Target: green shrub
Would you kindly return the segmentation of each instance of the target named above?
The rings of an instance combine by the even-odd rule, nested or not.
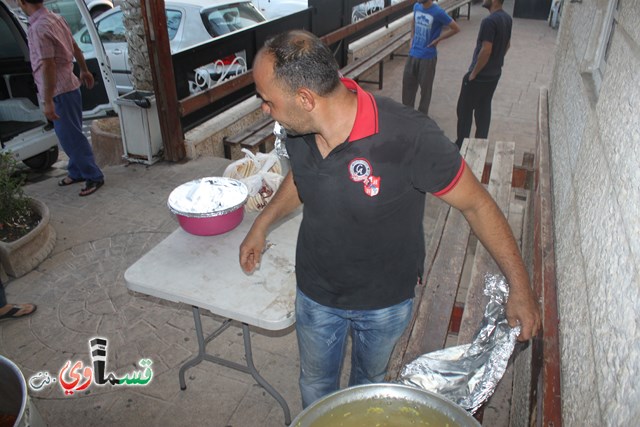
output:
[[[13,156],[8,152],[0,153],[0,228],[13,227],[19,227],[30,217],[31,213],[30,203],[28,198],[23,191],[23,186],[25,177],[16,173],[17,169],[17,162]]]

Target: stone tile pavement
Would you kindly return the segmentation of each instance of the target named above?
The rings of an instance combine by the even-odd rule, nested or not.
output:
[[[122,376],[140,368],[137,362],[142,358],[152,358],[154,378],[148,386],[93,386],[67,397],[58,385],[30,393],[37,408],[49,426],[83,425],[162,426],[204,425],[225,427],[278,426],[284,424],[281,407],[248,375],[206,362],[187,371],[187,390],[181,391],[178,384],[178,369],[197,349],[191,310],[185,305],[170,303],[128,291],[122,278],[126,269],[178,226],[166,209],[166,199],[173,188],[189,180],[204,176],[221,174],[228,161],[216,158],[201,158],[178,164],[161,162],[149,167],[137,164],[105,167],[106,185],[94,195],[84,198],[77,197],[80,186],[58,187],[55,180],[64,174],[64,161],[49,173],[31,180],[24,190],[48,204],[58,238],[53,253],[36,269],[23,277],[5,284],[10,302],[31,301],[39,305],[38,312],[28,319],[0,322],[0,353],[18,364],[27,378],[42,370],[56,376],[68,360],[90,364],[88,340],[96,336],[108,338],[107,370]],[[520,150],[532,150],[535,136],[537,92],[539,85],[549,85],[556,33],[545,22],[516,19],[511,50],[494,101],[494,116],[489,139],[515,140]],[[461,33],[441,44],[431,111],[433,116],[450,138],[455,136],[455,109],[460,81],[469,63],[480,20],[487,14],[479,5],[473,5],[470,20],[460,19]],[[259,371],[288,401],[293,417],[301,410],[297,383],[298,365],[295,333],[290,329],[277,333],[252,328],[255,362]],[[230,327],[208,349],[218,355],[237,359],[244,357],[240,327]],[[404,59],[397,57],[386,65],[384,93],[399,100]],[[223,320],[209,315],[203,318],[205,331],[212,331]],[[506,0],[507,11],[513,8],[513,0]]]

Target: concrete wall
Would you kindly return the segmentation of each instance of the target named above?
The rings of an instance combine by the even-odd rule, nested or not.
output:
[[[554,73],[549,95],[551,152],[554,193],[554,217],[555,223],[562,366],[563,418],[567,426],[608,426],[639,425],[640,412],[640,259],[640,0],[620,0],[613,33],[606,31],[609,0],[584,0],[580,3],[565,2],[559,34]],[[594,57],[609,46],[600,86],[593,77]]]

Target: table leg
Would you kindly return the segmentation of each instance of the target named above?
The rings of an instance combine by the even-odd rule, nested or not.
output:
[[[185,390],[186,388],[185,376],[186,370],[201,363],[204,360],[209,360],[216,363],[216,360],[211,360],[211,358],[219,359],[214,356],[206,354],[206,345],[212,340],[219,335],[231,325],[231,320],[229,319],[225,320],[219,328],[206,338],[204,336],[200,316],[199,307],[193,306],[192,308],[198,344],[198,354],[193,358],[184,363],[179,372],[179,381],[181,390]]]
[[[195,327],[198,344],[198,354],[194,357],[183,364],[179,371],[179,380],[181,391],[186,389],[185,373],[187,369],[197,365],[205,360],[222,365],[226,367],[250,374],[280,405],[284,411],[285,424],[289,425],[291,421],[290,411],[285,399],[260,375],[255,367],[253,360],[249,327],[246,323],[242,323],[244,345],[245,349],[246,365],[243,365],[215,356],[206,353],[206,345],[219,335],[231,325],[231,319],[225,320],[219,328],[215,330],[212,334],[205,338],[202,327],[199,309],[200,308],[192,305],[192,311],[194,318]]]
[[[246,360],[249,371],[252,376],[267,392],[273,396],[280,405],[284,411],[285,423],[287,425],[291,424],[290,410],[284,398],[260,375],[256,369],[253,361],[249,328],[247,324],[243,322],[243,335]]]

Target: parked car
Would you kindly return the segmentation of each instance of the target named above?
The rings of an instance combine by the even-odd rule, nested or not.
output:
[[[91,15],[94,19],[103,13],[113,8],[115,6],[111,0],[84,0]]]
[[[264,22],[266,18],[247,0],[167,0],[165,4],[170,50],[174,53],[220,36]],[[128,57],[128,47],[125,36],[125,29],[123,21],[123,12],[119,6],[95,19],[95,25],[109,60],[119,94],[124,94],[134,89],[131,79],[132,72]],[[218,63],[204,68],[208,72],[196,71],[196,81],[192,91],[196,91],[198,84],[202,86],[212,84],[208,79],[218,80],[248,70],[242,52],[234,56],[220,59]],[[87,29],[83,28],[74,34],[74,38],[86,57],[93,57],[93,48]]]
[[[40,170],[48,169],[58,159],[58,142],[52,124],[48,122],[40,108],[30,63],[25,24],[12,10],[5,0],[0,0],[0,132],[1,152],[11,152],[14,157],[33,169]],[[86,61],[97,83],[92,90],[83,89],[83,113],[86,118],[101,117],[111,110],[111,103],[117,96],[115,85],[105,85],[105,81],[112,82],[104,53],[99,44],[97,34],[93,28],[91,37],[97,44],[94,59]],[[91,21],[90,14],[82,0],[52,0],[48,5],[64,14],[68,22],[81,22],[82,18]]]
[[[269,19],[274,19],[294,13],[307,8],[308,6],[308,0],[251,0],[255,7]],[[356,22],[384,8],[384,0],[369,0],[354,6],[352,10],[352,17],[351,22]],[[398,2],[402,0],[392,0],[392,5]]]
[[[308,7],[308,0],[252,0],[253,5],[269,20],[292,14]]]

